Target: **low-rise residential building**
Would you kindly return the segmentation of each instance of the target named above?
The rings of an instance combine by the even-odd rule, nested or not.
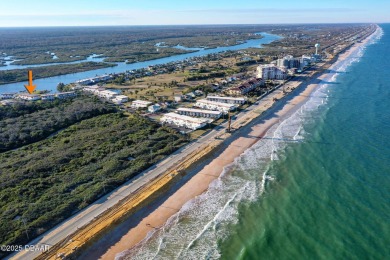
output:
[[[93,86],[84,87],[82,90],[85,92],[96,94],[100,91],[104,90],[105,89],[97,85],[93,85]]]
[[[124,104],[122,103],[128,102],[128,97],[124,95],[116,95],[118,96],[114,96],[116,97],[111,100],[114,102],[114,103],[119,105],[120,104]]]
[[[28,101],[35,101],[40,100],[41,97],[38,95],[34,94],[22,93],[23,94],[19,94],[16,96],[20,99]]]
[[[6,106],[12,105],[17,103],[17,101],[12,99],[4,99],[6,100],[1,100],[0,103],[1,105]]]
[[[233,104],[237,104],[241,105],[246,103],[247,99],[248,98],[242,97],[230,97],[214,96],[210,95],[206,97],[206,99],[211,101],[225,103]]]
[[[287,78],[287,72],[285,68],[278,67],[274,64],[267,64],[265,65],[259,65],[257,68],[257,78],[260,78],[264,80],[275,80],[273,79],[279,80],[283,80]]]
[[[159,112],[157,111],[161,110],[161,106],[159,104],[155,104],[150,106],[149,105],[148,110],[151,114],[152,113]]]
[[[70,91],[68,92],[64,92],[56,93],[56,97],[60,99],[63,99],[75,97],[77,95],[75,91]]]
[[[140,108],[147,108],[150,104],[151,106],[152,102],[140,100],[136,100],[132,102],[132,107],[137,109]]]
[[[204,94],[203,91],[199,90],[196,90],[194,91],[195,95],[200,96]]]
[[[175,102],[182,102],[184,98],[183,95],[174,95],[174,98]]]
[[[194,130],[201,128],[207,125],[208,121],[209,120],[205,119],[191,117],[184,115],[180,115],[176,113],[167,113],[159,120],[163,123],[173,124],[179,127],[183,127],[188,128]]]
[[[101,97],[107,99],[111,99],[115,98],[118,94],[117,92],[110,90],[101,90],[103,91],[98,91],[97,94],[100,98]]]
[[[187,108],[178,108],[177,111],[178,114],[183,115],[198,117],[213,118],[217,119],[221,117],[222,116],[222,112],[218,111],[203,110],[199,109]]]
[[[0,99],[10,99],[14,98],[16,94],[14,93],[3,93],[1,94],[0,95]]]
[[[236,109],[236,105],[232,104],[224,103],[220,102],[216,102],[205,99],[201,99],[197,101],[195,106],[201,108],[211,110],[219,111],[225,113],[227,113]]]
[[[112,79],[112,76],[110,75],[101,75],[103,76],[99,76],[92,78],[84,79],[76,81],[77,84],[85,86],[88,85],[95,84],[99,82],[106,81]]]
[[[236,87],[232,87],[226,90],[226,93],[230,95],[238,96],[240,95],[244,95],[254,90],[258,87],[262,85],[264,85],[264,80],[260,78],[253,78]]]
[[[42,100],[45,101],[51,101],[55,99],[55,94],[42,94],[41,97]]]
[[[197,97],[196,96],[194,92],[190,92],[190,93],[185,94],[186,97],[190,99]]]

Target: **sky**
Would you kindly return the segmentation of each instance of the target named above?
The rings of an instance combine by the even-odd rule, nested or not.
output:
[[[353,23],[357,22],[370,23],[383,23],[390,22],[390,0],[332,0],[322,1],[314,0],[310,1],[304,0],[279,0],[275,1],[257,0],[198,0],[194,1],[182,0],[68,0],[0,0],[0,27],[52,26],[80,26],[121,25],[162,25],[185,24],[268,24],[291,23]]]

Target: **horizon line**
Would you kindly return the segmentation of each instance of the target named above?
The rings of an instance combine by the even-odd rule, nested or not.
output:
[[[307,22],[301,23],[242,23],[228,24],[230,23],[223,24],[225,23],[207,24],[144,24],[122,25],[47,25],[27,26],[29,25],[23,26],[0,26],[0,29],[21,28],[44,28],[69,27],[67,28],[74,27],[113,27],[134,27],[138,26],[142,27],[153,26],[233,26],[231,25],[238,26],[245,26],[268,25],[324,25],[331,24],[335,25],[340,24],[340,25],[351,24],[390,24],[390,20],[389,22],[337,22],[315,23],[311,23]]]

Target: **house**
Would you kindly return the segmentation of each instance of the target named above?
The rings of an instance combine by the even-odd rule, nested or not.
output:
[[[56,97],[60,99],[64,99],[69,98],[76,97],[76,95],[77,95],[75,91],[70,91],[68,92],[61,92],[56,94]]]
[[[43,94],[42,96],[41,94],[41,99],[44,101],[51,101],[55,99],[55,94]]]
[[[28,101],[36,101],[40,99],[40,96],[35,94],[29,94],[25,93],[27,94],[22,93],[24,94],[19,94],[17,97],[20,99]]]
[[[190,99],[192,99],[196,97],[195,93],[191,92],[184,95],[186,96],[186,97]]]
[[[124,95],[116,95],[118,96],[114,96],[116,97],[111,100],[114,102],[114,103],[119,105],[120,104],[124,104],[122,103],[128,102],[128,97]]]
[[[195,130],[203,127],[206,126],[209,121],[206,119],[197,118],[191,117],[185,115],[181,115],[174,113],[166,113],[168,114],[164,114],[164,116],[159,120],[163,123],[173,124],[179,127],[183,127]]]
[[[178,108],[177,111],[178,114],[183,115],[198,117],[213,118],[219,119],[222,115],[222,112],[218,111],[203,110],[199,109],[187,108]]]
[[[147,108],[150,104],[151,106],[152,102],[140,100],[136,100],[132,102],[132,107],[137,109],[142,108]]]
[[[160,110],[161,110],[161,106],[159,104],[156,104],[152,105],[148,107],[148,111],[151,113],[154,113]]]
[[[204,94],[203,91],[199,90],[195,90],[194,92],[196,96],[200,96]]]

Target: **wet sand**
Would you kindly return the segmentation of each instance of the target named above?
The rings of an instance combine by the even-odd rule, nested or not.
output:
[[[328,73],[323,73],[301,84],[295,91],[273,105],[273,97],[279,98],[283,96],[281,89],[276,91],[260,102],[258,108],[263,109],[271,106],[265,114],[255,119],[248,125],[234,134],[235,138],[227,144],[227,148],[216,158],[206,165],[186,183],[181,187],[160,206],[143,219],[114,245],[100,258],[102,259],[114,259],[117,254],[132,248],[141,242],[156,228],[163,226],[170,217],[179,211],[184,204],[207,190],[211,182],[218,178],[223,171],[225,167],[234,162],[234,159],[238,157],[259,140],[266,133],[268,129],[293,112],[310,97],[310,95],[316,88],[318,82],[328,76]],[[344,53],[339,56],[338,61],[344,60],[358,47],[365,44],[368,40],[368,37],[363,43],[356,44]],[[296,87],[297,83],[292,82],[289,87]],[[332,70],[333,65],[328,69]]]

